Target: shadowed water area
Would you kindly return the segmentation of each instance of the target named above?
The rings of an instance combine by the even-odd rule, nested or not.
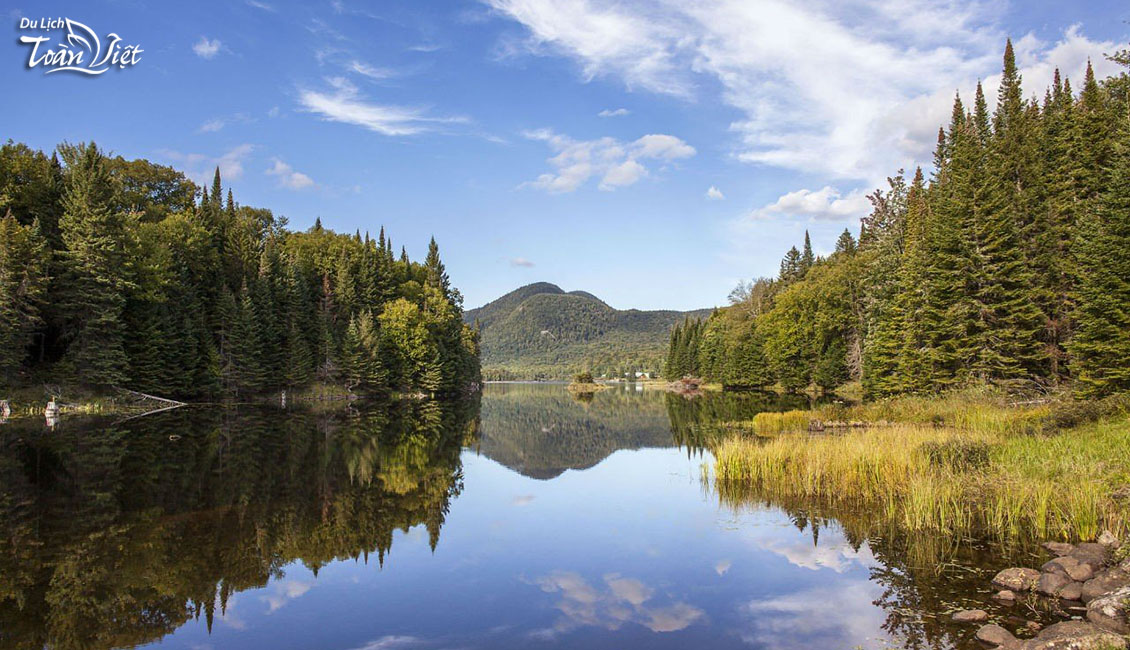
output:
[[[0,424],[0,648],[307,648],[352,650],[458,648],[974,648],[973,627],[950,622],[952,610],[981,607],[1006,626],[1013,615],[1043,621],[1043,612],[992,604],[988,580],[999,567],[1040,562],[1028,539],[1004,549],[971,539],[905,534],[877,508],[836,511],[811,502],[786,502],[732,488],[719,491],[701,473],[717,431],[713,423],[804,404],[765,395],[706,395],[694,400],[628,386],[576,400],[559,385],[488,384],[480,402],[376,404],[329,410],[256,408],[188,408],[126,421],[65,419],[52,431],[37,420]]]

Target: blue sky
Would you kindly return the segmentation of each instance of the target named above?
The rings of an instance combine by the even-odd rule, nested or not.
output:
[[[687,309],[722,304],[736,280],[775,273],[781,254],[809,229],[817,252],[828,252],[838,234],[868,211],[865,195],[898,168],[928,163],[938,126],[947,119],[954,91],[966,94],[983,78],[992,99],[1005,37],[1014,38],[1027,92],[1041,95],[1056,65],[1077,80],[1089,56],[1101,75],[1115,71],[1101,56],[1125,46],[1130,8],[1125,2],[946,3],[890,0],[831,2],[624,0],[494,0],[451,2],[270,1],[188,2],[29,2],[3,11],[11,29],[1,74],[0,136],[48,150],[61,140],[93,140],[116,154],[174,165],[201,181],[218,164],[240,203],[270,208],[304,229],[316,219],[339,231],[386,229],[418,259],[434,233],[454,281],[472,308],[527,282],[543,280],[595,293],[617,307]],[[51,73],[27,66],[30,48],[20,43],[19,19],[59,18],[78,20],[102,37],[111,32],[144,50],[137,65],[97,75]]]

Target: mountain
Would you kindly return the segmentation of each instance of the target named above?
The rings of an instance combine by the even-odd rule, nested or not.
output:
[[[486,379],[566,379],[576,372],[588,370],[597,375],[618,376],[628,370],[657,372],[661,369],[671,326],[689,316],[700,317],[711,313],[708,309],[685,312],[670,310],[645,311],[637,310],[617,310],[590,293],[583,291],[566,292],[554,284],[540,282],[521,287],[479,308],[466,311],[463,317],[467,323],[478,323],[481,331],[483,373]]]

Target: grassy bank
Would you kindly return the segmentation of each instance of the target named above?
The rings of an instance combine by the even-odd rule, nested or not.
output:
[[[1115,491],[1130,483],[1130,400],[1111,400],[1097,405],[1015,404],[1005,396],[986,391],[967,391],[934,399],[908,398],[850,407],[832,405],[815,410],[759,415],[745,426],[759,435],[731,435],[716,450],[715,478],[721,491],[744,485],[775,496],[815,498],[882,509],[910,530],[979,531],[1002,539],[1034,534],[1043,538],[1092,539],[1105,528],[1124,535],[1129,524],[1126,503],[1115,499]],[[814,421],[855,425],[807,434]]]

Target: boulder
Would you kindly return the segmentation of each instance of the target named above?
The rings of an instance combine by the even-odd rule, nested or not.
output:
[[[1003,569],[993,578],[992,583],[1000,588],[1007,589],[1014,591],[1028,591],[1034,588],[1040,577],[1040,573],[1034,569],[1026,568],[1014,568]]]
[[[1082,594],[1082,583],[1078,582],[1071,582],[1060,590],[1058,595],[1062,599],[1070,601],[1080,601]]]
[[[1064,557],[1058,557],[1043,564],[1040,570],[1046,573],[1056,573],[1066,576],[1074,581],[1084,582],[1090,579],[1094,576],[1094,570],[1091,565],[1080,561],[1076,558],[1069,555]]]
[[[1016,598],[1017,598],[1016,594],[1012,591],[1006,589],[997,592],[993,597],[1001,602],[1010,604],[1015,602]]]
[[[1071,544],[1063,542],[1047,542],[1041,545],[1055,556],[1065,556],[1071,553],[1075,547]]]
[[[1036,587],[1036,591],[1041,594],[1054,597],[1059,595],[1060,590],[1072,582],[1070,578],[1065,575],[1058,573],[1044,573],[1039,577]]]
[[[1101,572],[1091,579],[1084,583],[1081,592],[1081,602],[1088,603],[1094,599],[1126,586],[1130,586],[1130,574],[1120,568],[1112,568]]]
[[[995,647],[1013,648],[1017,647],[1019,642],[1013,634],[999,625],[994,624],[990,624],[981,627],[976,633],[975,637],[979,641],[985,644]]]
[[[1089,621],[1105,629],[1121,634],[1130,634],[1130,585],[1091,600],[1087,607],[1087,617]]]
[[[1097,538],[1096,542],[1099,544],[1109,548],[1117,548],[1121,545],[1118,539],[1110,530],[1106,530]]]
[[[978,609],[971,610],[964,610],[956,612],[952,615],[952,620],[963,623],[972,622],[982,622],[988,620],[989,616],[986,611]]]
[[[1109,551],[1107,547],[1097,543],[1081,543],[1068,555],[1081,563],[1090,565],[1094,571],[1098,571],[1105,563],[1108,558]]]
[[[1126,639],[1103,629],[1089,622],[1072,620],[1058,623],[1045,628],[1033,639],[1026,641],[1019,647],[1023,650],[1124,650],[1128,647]]]

